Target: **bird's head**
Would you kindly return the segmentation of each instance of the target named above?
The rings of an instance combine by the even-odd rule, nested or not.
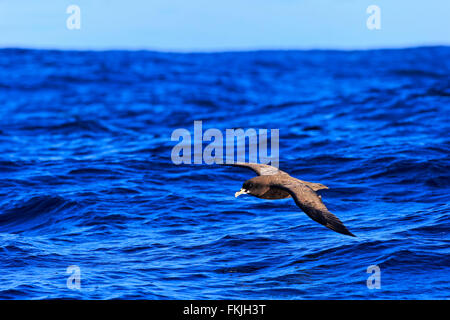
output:
[[[258,176],[244,182],[243,186],[242,186],[241,190],[235,193],[235,197],[237,197],[242,194],[250,194],[254,196],[259,197],[265,194],[270,188],[268,184],[266,182],[263,176]]]

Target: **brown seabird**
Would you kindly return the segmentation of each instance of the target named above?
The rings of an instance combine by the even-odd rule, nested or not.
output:
[[[269,165],[238,162],[233,164],[225,164],[228,165],[242,167],[252,170],[259,175],[246,181],[240,191],[235,193],[235,198],[242,194],[249,194],[262,199],[283,199],[292,197],[297,205],[313,220],[339,233],[355,237],[344,225],[339,219],[328,210],[321,200],[321,196],[317,195],[316,191],[329,188],[323,184],[304,181],[292,177],[287,173]]]

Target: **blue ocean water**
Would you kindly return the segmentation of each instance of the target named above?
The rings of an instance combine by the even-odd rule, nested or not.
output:
[[[449,195],[450,47],[428,47],[411,49],[362,51],[272,51],[182,54],[139,51],[90,52],[0,49],[0,298],[5,299],[330,299],[445,299],[450,297],[450,216]],[[331,188],[320,192],[324,202],[357,237],[352,238],[331,231],[309,219],[290,199],[270,201],[244,196],[233,198],[244,181],[255,175],[244,169],[211,165],[173,165],[171,133],[179,127],[193,131],[194,120],[203,120],[203,128],[272,128],[280,130],[280,168],[301,179],[323,183]],[[368,266],[377,265],[381,272],[380,290],[367,288]],[[67,288],[68,266],[79,266],[81,290]]]

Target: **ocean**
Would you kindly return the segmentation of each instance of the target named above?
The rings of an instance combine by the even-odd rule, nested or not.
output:
[[[446,299],[450,297],[450,124],[450,47],[422,47],[406,49],[351,51],[261,51],[213,53],[171,53],[144,51],[69,51],[13,49],[0,49],[0,299]],[[270,201],[247,196],[233,197],[244,181],[256,175],[247,169],[207,164],[174,164],[171,158],[173,131],[181,127],[193,133],[194,120],[202,120],[204,130],[215,128],[223,132],[229,128],[279,129],[279,167],[296,178],[326,184],[330,189],[319,191],[326,206],[343,221],[356,238],[338,234],[311,220],[289,199]]]

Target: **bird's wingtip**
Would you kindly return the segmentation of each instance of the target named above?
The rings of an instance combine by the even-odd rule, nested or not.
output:
[[[346,235],[353,237],[358,237],[355,235],[347,229],[346,229],[344,226],[345,230],[338,231],[338,232],[343,234]]]
[[[342,224],[336,225],[330,224],[326,224],[325,226],[334,231],[341,234],[353,237],[358,237],[355,235],[351,232]]]

